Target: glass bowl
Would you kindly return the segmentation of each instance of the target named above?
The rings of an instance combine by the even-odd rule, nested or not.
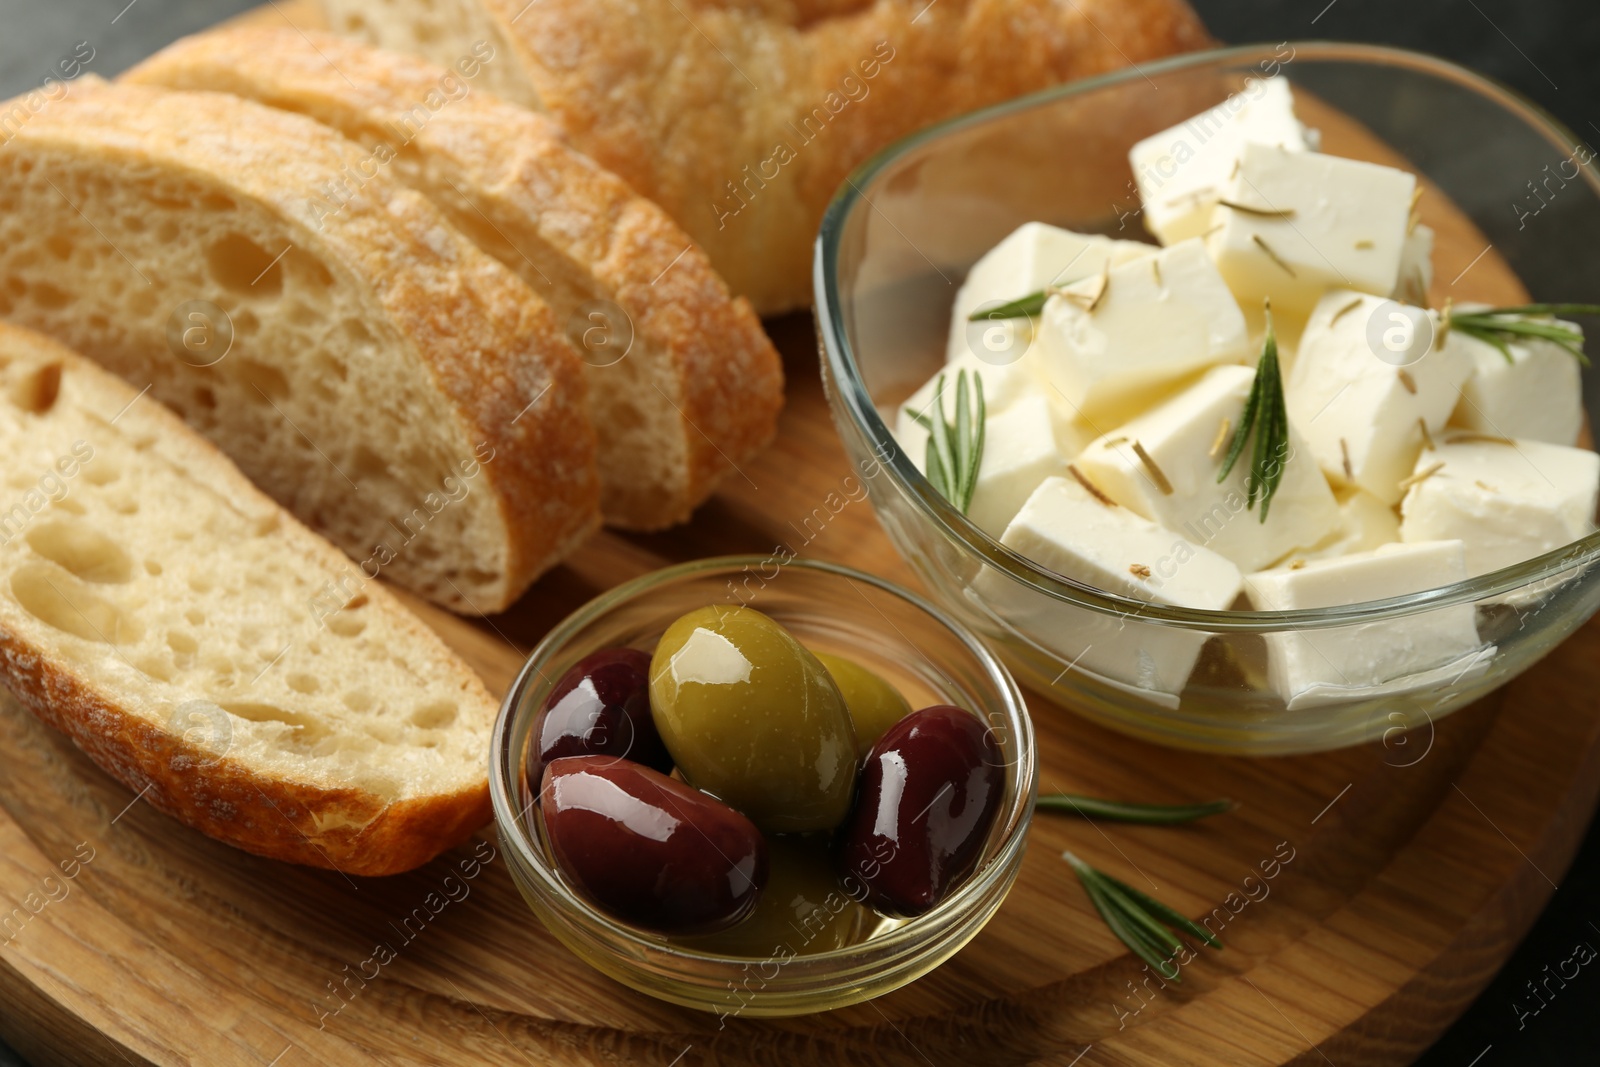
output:
[[[816,248],[814,282],[825,385],[835,422],[852,461],[881,466],[870,493],[882,526],[938,602],[997,648],[1024,685],[1104,725],[1157,743],[1234,754],[1301,753],[1353,745],[1428,725],[1531,667],[1597,610],[1600,533],[1510,568],[1426,592],[1326,610],[1220,612],[1154,606],[1066,580],[1002,546],[945,501],[899,448],[885,416],[942,365],[954,293],[972,262],[1027,220],[1146,241],[1127,155],[1130,145],[1223,101],[1251,76],[1287,76],[1305,122],[1322,128],[1325,151],[1408,167],[1434,188],[1418,207],[1435,228],[1453,227],[1462,262],[1438,263],[1433,299],[1517,301],[1517,277],[1537,300],[1588,300],[1600,293],[1600,186],[1578,141],[1541,111],[1502,88],[1444,61],[1393,49],[1328,43],[1238,47],[1178,58],[1060,87],[930,128],[882,152],[851,175],[826,214]],[[1468,615],[1479,636],[1477,650],[1442,668],[1372,686],[1328,686],[1288,703],[1271,686],[1267,650],[1286,641],[1334,643],[1359,631],[1379,640],[1404,640],[1410,627],[1464,627]]]
[[[1018,873],[1036,796],[1036,762],[1032,726],[1019,690],[1005,668],[973,634],[923,599],[869,575],[827,563],[754,557],[722,557],[667,568],[618,587],[595,599],[554,628],[536,648],[503,702],[492,740],[491,787],[495,818],[513,879],[543,925],[580,957],[612,978],[654,997],[727,1016],[780,1016],[825,1010],[869,999],[909,983],[948,959],[982,928],[1004,900]],[[951,702],[986,720],[1006,762],[1001,807],[975,872],[933,910],[909,920],[884,920],[871,938],[852,946],[810,955],[776,954],[766,959],[722,956],[698,951],[609,917],[579,898],[550,860],[540,838],[536,799],[523,771],[531,723],[556,680],[581,658],[602,648],[624,645],[650,650],[674,619],[695,608],[721,603],[749,605],[783,623],[811,649],[845,654],[895,683],[915,707]]]

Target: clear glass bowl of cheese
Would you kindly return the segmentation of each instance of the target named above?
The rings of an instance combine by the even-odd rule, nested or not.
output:
[[[848,180],[827,214],[817,243],[815,282],[825,382],[835,421],[890,538],[940,603],[996,647],[1029,689],[1103,725],[1164,744],[1228,753],[1291,754],[1409,736],[1525,671],[1600,609],[1600,535],[1593,532],[1593,461],[1584,417],[1590,374],[1517,346],[1512,374],[1492,346],[1440,325],[1444,309],[1600,298],[1600,192],[1581,142],[1525,100],[1459,67],[1419,54],[1357,45],[1300,43],[1235,48],[1170,60],[1061,87],[937,126],[883,151]],[[1242,498],[1253,446],[1238,463],[1239,495],[1186,515],[1176,503],[1198,470],[1216,470],[1232,438],[1218,411],[1239,412],[1263,346],[1262,292],[1271,291],[1292,430],[1270,520]],[[906,408],[928,412],[933,380],[944,370],[947,413],[961,369],[984,377],[991,418],[971,506],[958,508],[923,473],[926,430],[907,432]],[[1054,397],[1015,393],[1013,369],[1088,314],[1107,315],[1108,356]],[[1226,276],[1244,324],[1184,317],[1157,305],[1161,293],[1205,284],[1231,254]],[[1165,359],[1209,342],[1240,350],[1165,379],[1139,375],[1146,349]],[[1378,383],[1370,367],[1344,380],[1324,351],[1341,332],[1389,376]],[[1049,493],[1041,492],[1023,429],[1033,425],[1056,444]],[[998,305],[1048,283],[1058,298],[1024,318],[982,318]],[[1397,168],[1415,181],[1353,167],[1288,158],[1296,151]],[[1097,581],[1078,550],[1091,543],[1121,568]],[[1386,255],[1394,290],[1382,294],[1362,272]],[[1075,280],[1045,261],[1082,255],[1093,268]],[[1231,147],[1225,125],[1237,114],[1261,128]],[[1289,84],[1297,123],[1271,125]],[[1095,237],[1063,250],[1050,227]],[[1011,290],[981,291],[996,261]],[[1028,498],[995,501],[1013,475]],[[1209,151],[1214,161],[1185,172],[1178,164]],[[1091,497],[1119,498],[1097,513]],[[1005,238],[1008,254],[984,259]]]

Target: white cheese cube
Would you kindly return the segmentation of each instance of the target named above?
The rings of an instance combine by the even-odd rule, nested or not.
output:
[[[1494,436],[1541,441],[1568,446],[1576,443],[1584,420],[1580,366],[1572,354],[1553,342],[1538,338],[1528,338],[1508,345],[1510,360],[1494,346],[1464,335],[1455,335],[1473,370],[1462,388],[1460,401],[1450,420],[1450,425]]]
[[[935,394],[941,375],[944,381],[945,413],[953,419],[955,412],[955,395],[958,373],[968,371],[970,391],[972,375],[982,378],[986,411],[989,421],[1007,411],[1025,397],[1043,397],[1050,402],[1049,409],[1053,423],[1055,447],[1064,461],[1075,457],[1094,435],[1088,428],[1074,419],[1071,410],[1042,380],[1033,361],[1025,359],[1002,365],[990,364],[971,354],[965,354],[946,365],[900,405],[894,416],[896,441],[920,471],[924,470],[928,432],[912,415],[932,413]]]
[[[968,517],[985,532],[998,538],[1031,495],[1044,480],[1065,471],[1068,461],[1055,436],[1055,417],[1048,400],[1040,394],[1030,394],[1020,399],[1006,410],[986,420],[985,441]]]
[[[1403,303],[1423,307],[1428,306],[1428,296],[1433,280],[1432,252],[1434,243],[1434,232],[1430,227],[1419,223],[1410,229],[1403,243],[1397,280],[1391,297]]]
[[[1600,456],[1587,450],[1529,440],[1487,440],[1475,435],[1440,441],[1436,450],[1418,458],[1416,476],[1402,503],[1401,538],[1408,543],[1454,537],[1464,541],[1467,572],[1475,577],[1557,549],[1593,532],[1597,495],[1600,491]]]
[[[1246,571],[1262,569],[1296,548],[1316,544],[1339,519],[1336,501],[1307,445],[1291,427],[1286,466],[1263,523],[1260,503],[1247,511],[1246,482],[1250,465],[1248,450],[1221,484],[1216,480],[1233,428],[1237,427],[1256,374],[1253,369],[1240,365],[1210,369],[1195,385],[1089,445],[1075,462],[1084,475],[1117,503],[1225,557]]]
[[[1266,635],[1270,683],[1292,709],[1334,702],[1375,686],[1393,692],[1449,681],[1436,673],[1442,668],[1449,670],[1483,652],[1470,603],[1432,610],[1390,621],[1280,631]],[[1375,550],[1246,576],[1246,593],[1256,610],[1291,610],[1336,607],[1423,591],[1465,580],[1467,569],[1463,547],[1458,540],[1386,545]]]
[[[1206,367],[1244,361],[1249,340],[1243,315],[1199,241],[1186,241],[1150,257],[1110,269],[1110,274],[1080,282],[1046,302],[1034,351],[1047,381],[1086,423],[1106,428],[1139,411],[1152,393]]]
[[[1398,169],[1317,153],[1285,151],[1274,146],[1247,144],[1241,153],[1238,170],[1226,184],[1213,216],[1208,248],[1241,305],[1258,307],[1270,297],[1275,313],[1304,317],[1328,289],[1338,287],[1387,296],[1396,286],[1415,184],[1414,176]]]
[[[1005,530],[1000,542],[1050,571],[1093,587],[1150,603],[1213,610],[1229,609],[1241,590],[1241,573],[1230,561],[1120,507],[1100,502],[1072,477],[1056,477],[1042,483]],[[1193,668],[1208,635],[1203,632],[1145,625],[1017,591],[980,587],[1007,616],[1008,622],[1081,670],[1095,673],[1127,686],[1176,699]],[[986,574],[987,586],[997,586],[1002,580]]]
[[[1294,554],[1296,558],[1305,560],[1324,559],[1368,551],[1400,540],[1400,521],[1393,508],[1371,494],[1359,489],[1348,491],[1339,502],[1339,520],[1331,536],[1308,549]]]
[[[1453,333],[1443,348],[1433,347],[1434,315],[1421,309],[1407,309],[1387,299],[1335,290],[1319,301],[1303,332],[1295,362],[1287,377],[1286,396],[1291,424],[1304,436],[1323,471],[1336,485],[1358,487],[1393,505],[1401,498],[1400,482],[1410,475],[1427,436],[1441,432],[1471,368]],[[1406,351],[1407,336],[1426,351],[1411,363],[1415,350]]]
[[[1130,151],[1130,162],[1141,198],[1146,227],[1167,246],[1202,234],[1210,224],[1211,211],[1245,142],[1281,145],[1294,152],[1308,148],[1304,129],[1294,116],[1291,90],[1285,78],[1249,79],[1243,90],[1219,105],[1169,129],[1137,142]]]
[[[1038,222],[1027,223],[1015,230],[974,264],[955,299],[947,351],[949,361],[974,353],[998,362],[1025,351],[1031,341],[1031,322],[1026,318],[971,321],[970,316],[985,304],[1006,303],[1053,286],[1058,287],[1101,273],[1108,263],[1113,266],[1154,254],[1159,249],[1149,244],[1075,232]]]

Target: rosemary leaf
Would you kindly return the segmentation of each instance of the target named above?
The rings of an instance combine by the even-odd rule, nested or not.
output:
[[[1227,478],[1242,453],[1258,413],[1262,391],[1262,382],[1259,372],[1254,380],[1245,405],[1217,478],[1219,484]]]
[[[1203,926],[1167,905],[1127,885],[1121,885],[1123,892],[1153,916],[1179,929],[1187,932],[1219,951],[1223,946],[1219,938]]]
[[[980,467],[986,439],[986,403],[982,378],[974,373],[976,411],[974,441],[971,451],[972,461],[961,505],[963,513],[967,513],[970,509],[976,485],[976,477]]]
[[[936,385],[929,443],[929,469],[933,469],[933,456],[936,451],[942,476],[933,480],[942,495],[953,502],[958,501],[954,487],[958,485],[956,459],[949,425],[945,416],[944,392],[945,378],[941,374]]]
[[[1152,913],[1142,907],[1139,901],[1128,893],[1131,888],[1096,871],[1096,880],[1102,882],[1101,889],[1129,925],[1141,930],[1151,943],[1163,949],[1165,956],[1170,957],[1185,947],[1184,943],[1175,933],[1156,919]]]
[[[1272,497],[1281,483],[1289,447],[1287,411],[1275,334],[1269,304],[1266,309],[1266,330],[1262,353],[1247,401],[1227,454],[1219,470],[1217,480],[1219,484],[1227,478],[1253,436],[1254,442],[1246,484],[1247,508],[1253,508],[1259,498],[1261,506],[1259,521],[1266,522]]]
[[[1041,313],[1051,294],[1049,290],[1040,290],[994,308],[976,311],[969,315],[969,321],[998,320],[1021,317],[1032,317]]]
[[[967,494],[967,477],[971,469],[970,461],[973,442],[970,411],[968,405],[967,371],[963,369],[958,374],[956,382],[955,401],[956,406],[954,431],[955,469],[957,476],[954,486],[955,493],[949,497],[965,513]]]
[[[962,369],[956,378],[955,396],[956,410],[954,423],[947,417],[944,403],[945,376],[937,378],[931,412],[906,411],[911,419],[928,431],[924,465],[925,476],[938,492],[964,513],[970,508],[981,463],[985,437],[986,405],[981,377],[974,372],[970,391],[968,385],[968,372]]]
[[[950,498],[951,494],[946,467],[931,435],[927,442],[925,464],[926,476],[940,494]]]
[[[1121,822],[1154,825],[1169,825],[1186,823],[1231,810],[1235,806],[1230,799],[1190,805],[1158,805],[1117,801],[1072,794],[1049,794],[1038,797],[1037,809]]]
[[[1170,981],[1181,982],[1181,976],[1172,959],[1187,946],[1174,930],[1180,930],[1217,949],[1223,948],[1220,940],[1202,926],[1173,909],[1089,865],[1067,850],[1062,857],[1071,866],[1095,908],[1112,932],[1136,955]]]
[[[1175,970],[1169,955],[1161,945],[1152,942],[1138,927],[1131,925],[1117,908],[1116,903],[1090,878],[1079,872],[1079,877],[1092,903],[1111,932],[1141,959],[1169,980],[1182,981],[1178,975],[1168,975],[1168,968]]]
[[[1572,303],[1539,303],[1463,312],[1456,311],[1447,303],[1443,313],[1441,329],[1446,332],[1453,329],[1495,346],[1509,363],[1513,358],[1508,343],[1520,337],[1533,337],[1548,340],[1562,348],[1587,367],[1591,363],[1582,350],[1583,334],[1579,328],[1554,320],[1557,315],[1600,315],[1600,305]]]

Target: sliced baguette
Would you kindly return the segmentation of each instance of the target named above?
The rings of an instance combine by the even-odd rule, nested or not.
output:
[[[598,483],[581,364],[548,308],[522,282],[451,227],[429,201],[380,172],[363,177],[369,153],[319,123],[223,94],[173,92],[82,79],[0,147],[0,314],[65,341],[179,412],[273,496],[364,564],[449,608],[473,612],[499,611],[594,527],[598,519]],[[355,174],[363,184],[335,213],[318,213],[320,190]]]
[[[91,362],[39,335],[0,322],[0,452],[7,460],[0,490],[0,679],[46,722],[64,732],[99,765],[157,808],[212,837],[260,855],[367,876],[406,871],[458,842],[488,820],[487,747],[496,704],[474,674],[388,592],[258,490],[216,449],[155,401]]]
[[[548,302],[585,359],[598,444],[605,521],[629,529],[655,530],[685,520],[722,478],[770,440],[783,397],[780,359],[745,300],[734,300],[699,248],[656,206],[567,145],[549,120],[482,92],[487,71],[515,60],[482,47],[463,52],[452,69],[368,47],[347,38],[283,28],[216,30],[180,41],[124,75],[124,80],[185,90],[216,90],[311,116],[363,145],[407,184],[430,197],[460,230],[516,273]]]
[[[332,30],[450,64],[482,40],[497,51],[485,75],[500,96],[551,115],[576,147],[663,207],[705,250],[734,292],[748,297],[763,315],[811,303],[811,246],[828,203],[853,169],[880,147],[935,122],[1049,86],[1209,44],[1202,24],[1182,0],[523,0],[319,0]],[[910,241],[906,255],[946,265],[936,236],[911,232],[890,239]]]

